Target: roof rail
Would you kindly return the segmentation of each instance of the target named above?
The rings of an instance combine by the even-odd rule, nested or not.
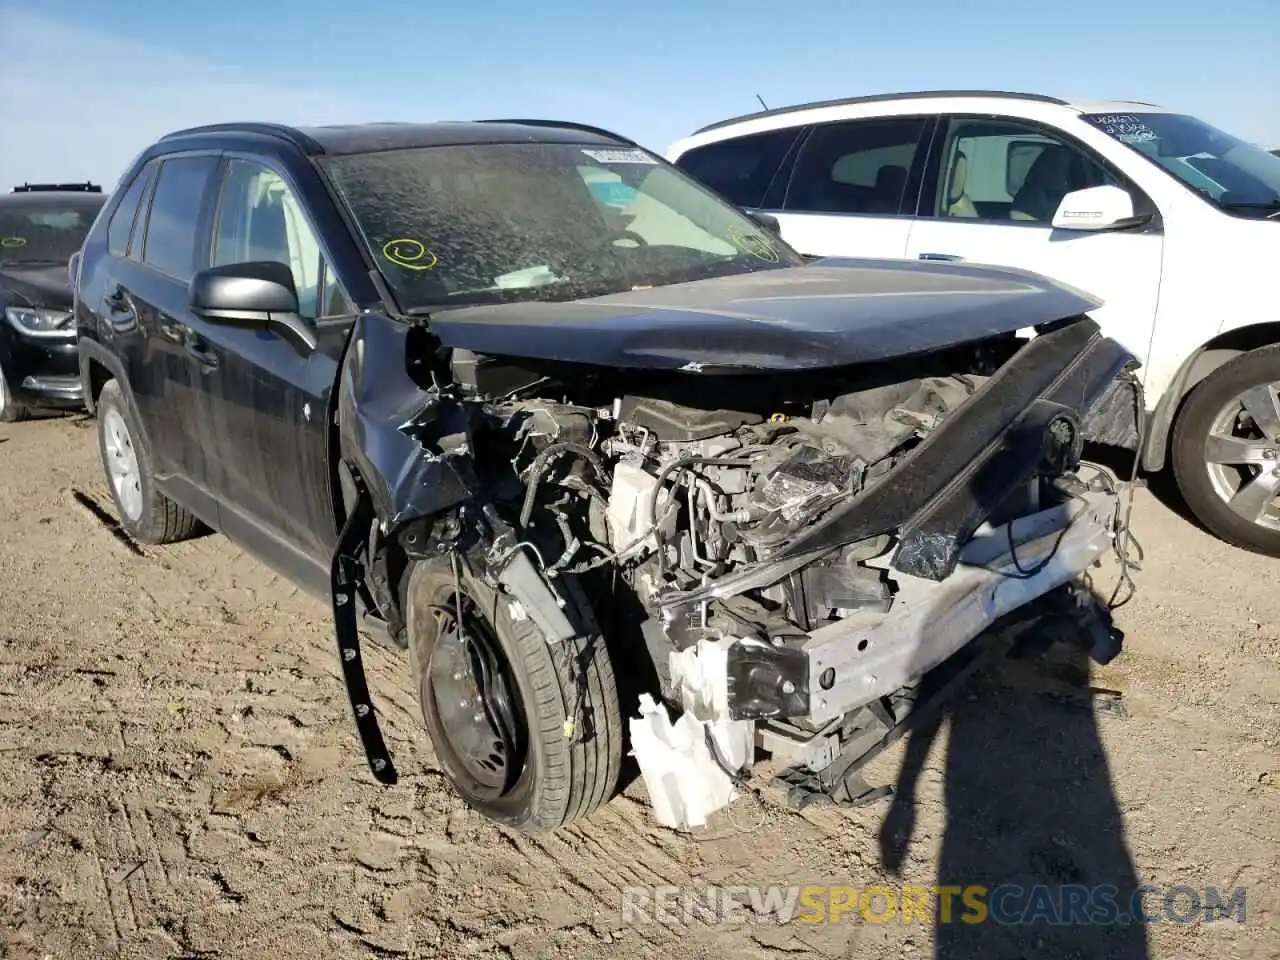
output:
[[[181,129],[162,136],[160,141],[167,141],[181,137],[205,134],[230,133],[253,134],[270,137],[288,142],[310,155],[324,153],[322,144],[297,129],[283,124],[263,122],[224,122]]]
[[[1000,97],[1067,105],[1067,101],[1044,95],[1003,91],[977,90],[934,90],[870,95],[811,102],[750,113],[716,122],[696,130],[695,135],[741,122],[813,109],[897,100],[918,99],[941,97],[979,96]]]
[[[606,129],[586,124],[569,121],[559,121],[543,119],[501,118],[490,118],[476,122],[489,123],[500,123],[547,127],[559,127],[602,135],[629,145],[637,145],[634,141]]]
[[[103,188],[99,185],[86,181],[79,183],[26,183],[12,188],[12,193],[45,192],[74,192],[101,193]]]

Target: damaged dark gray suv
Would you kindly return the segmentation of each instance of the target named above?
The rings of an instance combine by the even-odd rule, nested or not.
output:
[[[312,128],[233,123],[167,135],[135,160],[88,237],[77,267],[76,308],[84,392],[97,416],[102,456],[122,527],[141,543],[167,543],[214,527],[332,604],[340,662],[370,770],[384,784],[397,780],[363,673],[360,645],[371,624],[406,656],[438,762],[470,805],[526,831],[551,830],[589,813],[616,789],[625,752],[635,757],[661,823],[694,826],[731,799],[762,749],[778,759],[792,798],[863,799],[858,769],[918,707],[920,680],[1005,624],[1088,610],[1080,574],[1127,539],[1115,476],[1081,461],[1086,440],[1136,447],[1141,407],[1131,357],[1084,316],[1095,300],[1029,273],[961,265],[850,261],[805,262],[768,228],[627,139],[582,125],[521,120]]]

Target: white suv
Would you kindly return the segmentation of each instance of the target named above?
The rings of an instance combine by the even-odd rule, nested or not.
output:
[[[1040,95],[981,92],[927,92],[853,98],[765,111],[711,125],[672,145],[667,158],[738,205],[775,216],[785,240],[807,256],[960,260],[1025,268],[1084,290],[1105,302],[1092,316],[1141,360],[1149,415],[1142,464],[1151,472],[1171,461],[1182,493],[1198,518],[1221,538],[1250,550],[1280,555],[1280,158],[1196,119],[1149,104],[1130,102],[1073,103]]]

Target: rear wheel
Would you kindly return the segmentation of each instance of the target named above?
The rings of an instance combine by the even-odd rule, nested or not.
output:
[[[1177,421],[1172,442],[1172,464],[1180,490],[1194,514],[1211,532],[1229,543],[1259,553],[1280,557],[1280,346],[1272,346],[1245,353],[1217,369],[1191,392]]]
[[[405,596],[411,664],[424,722],[441,766],[464,801],[487,817],[527,832],[548,832],[588,814],[609,797],[618,779],[622,749],[622,726],[612,665],[603,640],[595,630],[566,642],[550,641],[518,607],[460,565],[456,581],[449,563],[422,562],[412,569]],[[594,623],[584,608],[583,622]]]
[[[189,538],[203,528],[195,516],[160,492],[155,488],[150,457],[138,439],[141,435],[135,415],[125,400],[118,383],[111,379],[104,385],[97,401],[97,420],[100,451],[112,497],[119,515],[121,527],[136,541],[146,544],[170,543]]]

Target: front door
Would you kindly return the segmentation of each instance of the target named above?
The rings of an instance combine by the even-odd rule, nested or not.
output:
[[[313,325],[320,344],[310,352],[275,331],[211,325],[205,330],[203,348],[216,369],[213,408],[216,469],[211,473],[224,532],[315,594],[329,596],[329,561],[337,539],[329,479],[330,399],[354,313],[332,273],[305,210],[283,175],[258,159],[229,157],[224,166],[210,254],[212,266],[254,261],[277,261],[291,266],[302,318]]]
[[[769,210],[778,218],[783,238],[802,254],[819,257],[903,258],[932,122],[926,117],[898,117],[844,121],[816,126],[801,146],[781,210]]]
[[[1163,235],[1158,225],[1135,230],[1097,231],[1054,230],[1051,223],[1061,199],[1071,191],[1108,183],[1129,190],[1139,211],[1150,202],[1141,191],[1084,146],[1041,125],[1011,118],[947,117],[939,130],[922,201],[922,216],[912,223],[906,255],[927,260],[955,260],[1028,269],[1096,296],[1105,304],[1091,313],[1107,333],[1143,360],[1148,353],[1160,287]]]

